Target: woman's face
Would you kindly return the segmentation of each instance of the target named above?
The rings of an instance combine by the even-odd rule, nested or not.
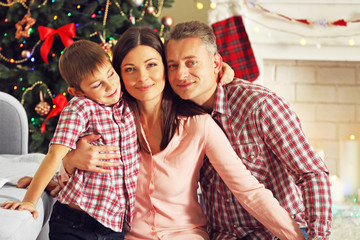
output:
[[[157,104],[161,101],[162,95],[165,85],[165,71],[161,56],[156,50],[151,47],[143,45],[139,45],[128,53],[123,60],[121,64],[121,74],[125,87],[129,94],[135,98],[139,102],[144,102]]]

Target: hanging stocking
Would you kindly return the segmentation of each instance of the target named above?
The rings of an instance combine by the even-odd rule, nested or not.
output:
[[[259,75],[259,71],[254,54],[245,29],[241,16],[234,16],[229,18],[212,24],[213,29],[215,34],[219,52],[222,56],[224,62],[228,63],[235,71],[235,77],[244,79],[250,81],[256,80]]]

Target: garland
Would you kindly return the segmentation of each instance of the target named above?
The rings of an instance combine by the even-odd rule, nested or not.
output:
[[[354,20],[347,20],[341,19],[334,21],[328,21],[325,19],[314,20],[304,19],[293,18],[277,12],[272,11],[264,7],[256,0],[245,0],[245,3],[247,3],[253,7],[257,8],[256,7],[265,12],[285,19],[289,21],[293,21],[301,23],[308,25],[314,25],[312,24],[319,25],[324,27],[333,26],[341,26],[345,27],[350,23],[356,23],[360,22],[360,19]]]

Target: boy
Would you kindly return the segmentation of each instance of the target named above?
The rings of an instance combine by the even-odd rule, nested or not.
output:
[[[38,215],[36,205],[43,191],[60,165],[61,160],[69,150],[76,148],[76,143],[79,138],[91,134],[98,134],[102,136],[97,140],[93,141],[93,145],[114,145],[119,147],[121,152],[121,159],[110,159],[120,163],[108,174],[100,174],[74,169],[72,176],[58,195],[50,221],[50,238],[67,239],[71,235],[75,235],[82,239],[90,239],[99,235],[123,239],[124,235],[121,231],[125,221],[130,225],[132,218],[135,201],[136,184],[139,165],[139,156],[137,142],[136,128],[133,115],[126,103],[121,98],[122,94],[121,89],[120,78],[113,68],[110,59],[104,50],[96,43],[85,40],[79,40],[66,48],[59,61],[59,69],[62,76],[69,86],[68,92],[74,96],[62,112],[47,154],[35,175],[22,202],[7,202],[2,205],[6,209],[29,210],[35,219]]]

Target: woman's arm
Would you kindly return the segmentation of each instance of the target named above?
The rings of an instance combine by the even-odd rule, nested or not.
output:
[[[227,63],[223,62],[222,63],[222,67],[219,73],[219,85],[225,85],[233,81],[235,74],[233,69]]]
[[[116,146],[95,146],[90,144],[90,142],[96,140],[102,136],[93,134],[84,137],[79,140],[76,145],[76,149],[71,151],[64,157],[63,161],[63,165],[67,173],[71,175],[77,169],[94,172],[101,173],[111,173],[111,169],[103,169],[106,167],[114,167],[119,165],[119,162],[115,162],[101,161],[106,159],[121,158],[120,153],[113,153],[114,152],[119,152],[120,148]]]
[[[261,184],[258,181],[245,166],[238,157],[225,135],[217,124],[209,117],[204,125],[205,127],[204,131],[206,135],[206,153],[211,163],[229,188],[244,208],[258,220],[275,235],[281,239],[305,239],[297,224],[286,210],[280,206],[279,202],[273,197],[272,193]]]

